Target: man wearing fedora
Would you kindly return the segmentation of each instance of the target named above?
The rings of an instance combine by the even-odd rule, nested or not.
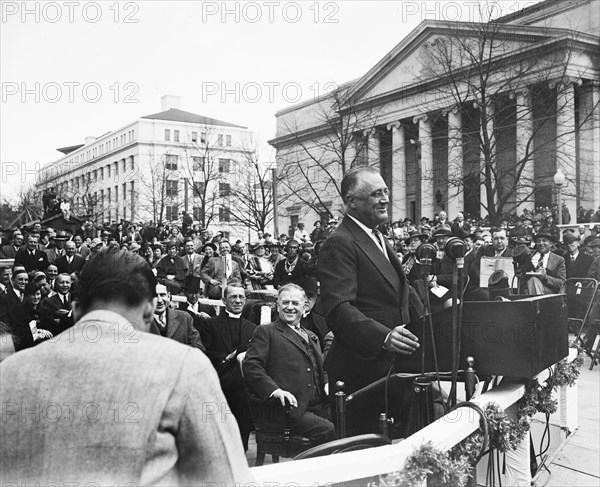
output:
[[[574,232],[570,231],[565,231],[563,235],[563,243],[566,248],[566,251],[564,255],[566,270],[566,278],[582,278],[586,277],[589,269],[593,261],[593,257],[580,250],[580,236]]]
[[[194,326],[199,333],[201,332],[206,320],[217,315],[213,306],[200,303],[199,300],[201,293],[201,278],[189,274],[185,279],[183,290],[187,299],[186,303],[180,302],[178,308],[180,311],[184,311],[190,314],[194,322]]]
[[[64,246],[66,241],[69,240],[69,235],[63,230],[59,230],[54,237],[50,236],[50,240],[46,253],[50,264],[54,263],[57,259],[65,254]]]
[[[552,243],[554,242],[554,238],[550,233],[540,232],[534,238],[536,249],[532,256],[531,261],[535,270],[531,275],[525,277],[526,292],[531,295],[554,294],[558,293],[562,285],[566,279],[566,272],[565,259],[551,252]]]

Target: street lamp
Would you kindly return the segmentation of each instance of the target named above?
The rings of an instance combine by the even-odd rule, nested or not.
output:
[[[557,190],[557,197],[558,217],[558,221],[559,225],[562,225],[562,213],[561,196],[561,192],[562,186],[565,182],[565,176],[559,168],[553,177]]]

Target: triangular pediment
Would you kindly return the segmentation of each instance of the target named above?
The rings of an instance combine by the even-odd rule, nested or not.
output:
[[[427,59],[425,49],[437,49],[436,44],[442,40],[455,39],[467,40],[471,38],[475,44],[481,36],[482,24],[458,22],[424,21],[399,43],[362,77],[356,82],[348,95],[354,103],[382,96],[428,82],[428,78],[434,79],[430,74],[431,69],[426,66]],[[506,56],[513,52],[520,52],[530,46],[536,45],[570,32],[562,29],[552,29],[518,25],[496,25],[494,32],[494,44],[498,46],[497,56]]]

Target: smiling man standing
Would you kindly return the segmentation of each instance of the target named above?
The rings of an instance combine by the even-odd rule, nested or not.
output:
[[[409,323],[408,301],[409,287],[401,263],[393,249],[377,230],[377,226],[388,221],[388,189],[378,170],[369,166],[361,166],[347,172],[341,183],[341,195],[346,207],[346,215],[339,227],[325,241],[319,255],[318,272],[321,289],[320,313],[324,316],[335,337],[325,363],[331,385],[342,379],[346,384],[345,392],[349,394],[386,375],[397,354],[411,355],[419,346],[418,339],[403,326]],[[353,405],[348,409],[347,430],[349,435],[376,432],[379,414],[386,410],[382,395]]]

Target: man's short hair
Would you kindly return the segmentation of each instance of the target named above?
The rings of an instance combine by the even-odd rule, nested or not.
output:
[[[380,171],[371,166],[359,166],[349,170],[344,176],[342,180],[340,190],[342,198],[344,202],[349,191],[355,188],[358,184],[360,175],[364,173],[371,173],[375,174],[380,175]]]
[[[153,299],[156,295],[156,286],[157,282],[151,268],[140,255],[119,249],[105,249],[98,254],[85,266],[80,275],[78,287],[78,301],[84,313],[98,300],[105,301],[117,301],[133,307]]]
[[[299,291],[300,291],[303,297],[304,301],[308,301],[307,295],[304,289],[300,286],[291,282],[280,287],[278,291],[278,300],[283,292],[294,290]]]
[[[243,285],[241,282],[237,281],[233,281],[226,286],[224,292],[224,297],[227,297],[231,288],[235,287],[238,288],[242,288],[243,290]]]

